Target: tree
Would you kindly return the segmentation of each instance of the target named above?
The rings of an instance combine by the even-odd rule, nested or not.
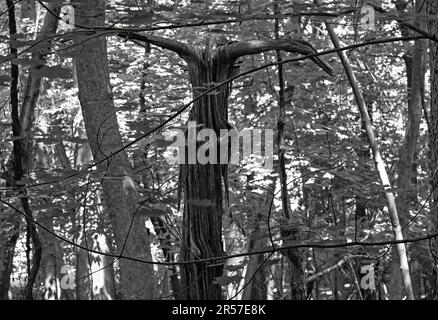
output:
[[[220,137],[220,129],[231,129],[227,121],[229,88],[226,84],[221,86],[212,94],[202,94],[209,88],[226,80],[230,77],[234,64],[238,58],[249,55],[253,55],[267,51],[274,50],[305,54],[312,54],[316,52],[308,43],[298,40],[256,40],[244,42],[228,43],[214,43],[209,37],[204,48],[199,49],[175,40],[135,33],[132,34],[121,34],[122,37],[146,42],[175,52],[187,63],[190,82],[193,92],[194,99],[201,97],[194,102],[189,119],[206,128],[213,129]],[[220,257],[223,253],[222,242],[223,184],[227,182],[227,166],[218,164],[187,164],[182,166],[181,172],[184,195],[183,241],[181,250],[182,260],[193,260],[214,257]],[[215,279],[223,274],[222,264],[211,265],[200,263],[192,265],[184,265],[182,273],[182,285],[186,290],[185,295],[186,299],[222,299],[221,286]],[[332,76],[333,71],[329,65],[317,56],[311,59],[324,70]],[[206,201],[208,205],[198,205],[199,200]]]

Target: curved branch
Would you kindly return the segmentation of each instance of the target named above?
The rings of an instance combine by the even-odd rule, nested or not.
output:
[[[305,55],[310,55],[318,53],[308,42],[300,40],[282,39],[277,40],[253,40],[245,42],[240,42],[229,44],[227,48],[230,58],[234,60],[242,56],[251,55],[273,50],[281,50],[293,53],[299,53]],[[331,76],[334,76],[334,70],[328,63],[319,57],[315,56],[310,58],[315,63]]]
[[[137,40],[139,41],[146,42],[164,49],[167,49],[176,53],[182,58],[186,60],[187,58],[191,57],[196,56],[195,48],[187,44],[178,41],[160,37],[151,35],[136,33],[126,32],[128,33],[119,33],[118,36],[127,39]]]

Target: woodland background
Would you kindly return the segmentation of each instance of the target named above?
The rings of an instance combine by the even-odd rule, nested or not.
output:
[[[0,148],[1,170],[0,217],[0,299],[336,299],[438,299],[437,239],[438,170],[438,1],[429,0],[385,0],[365,1],[376,8],[375,30],[365,30],[361,24],[363,0],[165,0],[109,1],[97,0],[57,1],[8,0],[0,2]],[[176,166],[166,162],[166,138],[174,127],[183,128],[188,119],[203,119],[205,110],[211,113],[206,125],[216,130],[227,127],[275,129],[274,170],[267,170],[253,157],[242,158],[239,165]],[[76,18],[68,24],[59,21],[72,5]],[[320,54],[296,39],[309,42]]]

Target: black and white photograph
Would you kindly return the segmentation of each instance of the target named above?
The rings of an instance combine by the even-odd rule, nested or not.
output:
[[[369,301],[438,300],[438,0],[0,0],[0,301],[0,306],[27,309],[22,305],[57,305],[42,300],[60,300],[67,309],[74,299],[92,306],[123,306],[118,302],[96,302],[100,300],[141,301],[164,319],[233,318],[288,318],[294,305],[316,310],[322,301],[362,301],[358,308]]]

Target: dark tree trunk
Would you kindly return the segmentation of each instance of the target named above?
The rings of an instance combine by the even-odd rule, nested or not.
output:
[[[183,242],[182,251],[183,260],[195,260],[201,258],[218,257],[223,255],[222,236],[223,193],[222,184],[222,177],[226,175],[227,165],[215,164],[200,164],[187,164],[182,167],[182,173],[184,192]],[[203,51],[199,52],[188,60],[189,75],[194,97],[199,95],[213,83],[217,83],[227,79],[231,64],[226,51],[219,48],[217,53],[212,58],[209,48]],[[182,287],[187,288],[185,292],[185,298],[190,300],[195,299],[222,299],[221,285],[214,280],[223,274],[223,264],[207,263],[185,265],[182,269]],[[219,129],[230,129],[227,120],[227,110],[228,86],[224,85],[214,94],[205,95],[194,103],[190,116],[190,120],[203,125],[200,129],[205,128],[213,129],[219,137]],[[204,200],[211,204],[207,206],[198,205],[192,200]]]

